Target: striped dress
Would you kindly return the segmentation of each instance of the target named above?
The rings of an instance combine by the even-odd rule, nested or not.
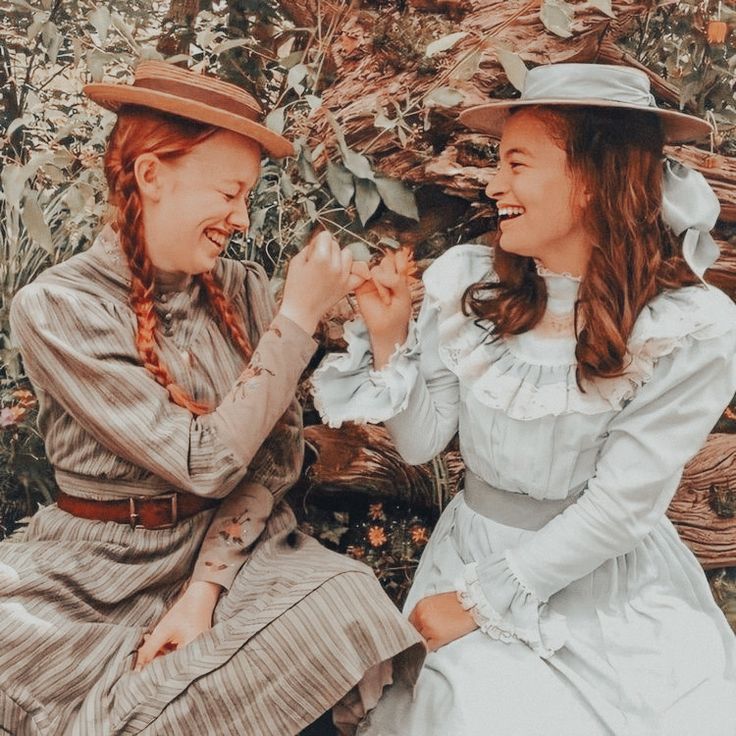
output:
[[[197,279],[158,274],[155,306],[162,325],[158,351],[174,380],[194,398],[215,408],[199,418],[169,401],[168,393],[141,365],[134,342],[136,319],[128,304],[130,274],[112,230],[105,229],[88,251],[52,268],[16,295],[10,321],[39,400],[39,424],[60,488],[73,495],[98,499],[183,491],[223,500],[216,506],[181,522],[171,529],[149,530],[73,517],[54,505],[41,509],[22,530],[0,544],[0,732],[20,736],[106,736],[111,734],[285,736],[297,733],[333,705],[346,733],[390,680],[413,682],[425,653],[419,637],[396,610],[367,566],[330,552],[296,529],[295,517],[281,498],[298,476],[303,455],[300,408],[293,398],[298,378],[315,350],[315,343],[292,322],[275,314],[265,273],[258,266],[220,259],[216,275],[237,313],[244,314],[255,351],[248,365],[214,321]],[[152,629],[191,578],[219,583],[225,590],[215,610],[212,628],[184,647],[155,660],[138,673],[132,667],[144,633]]]

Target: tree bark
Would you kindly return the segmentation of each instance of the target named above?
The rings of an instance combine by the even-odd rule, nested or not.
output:
[[[705,569],[711,569],[736,565],[736,453],[736,434],[711,434],[704,447],[686,467],[679,488],[668,509],[668,516],[676,527],[681,538],[691,549]]]

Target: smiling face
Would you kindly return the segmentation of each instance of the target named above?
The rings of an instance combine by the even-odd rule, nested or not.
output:
[[[546,267],[556,272],[566,272],[579,275],[584,274],[592,249],[592,241],[583,224],[583,216],[587,198],[584,188],[576,183],[568,167],[567,156],[560,143],[551,134],[545,122],[532,111],[521,111],[510,116],[504,127],[500,148],[500,162],[498,172],[489,182],[485,193],[496,202],[499,214],[500,246],[508,252],[537,259]]]
[[[147,253],[154,266],[162,271],[194,275],[210,271],[235,231],[247,231],[249,224],[247,197],[259,178],[261,149],[255,141],[229,131],[221,130],[197,145],[187,154],[170,160],[162,159],[152,154],[144,154],[136,160],[135,170],[143,207],[143,219]]]

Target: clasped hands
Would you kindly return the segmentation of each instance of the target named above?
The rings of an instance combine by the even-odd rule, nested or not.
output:
[[[314,236],[304,249],[290,260],[280,312],[312,334],[324,313],[345,295],[354,293],[374,343],[404,342],[411,313],[411,299],[409,284],[414,274],[414,262],[408,250],[389,251],[378,264],[371,267],[368,263],[354,261],[349,250],[341,250],[336,240],[325,230]]]

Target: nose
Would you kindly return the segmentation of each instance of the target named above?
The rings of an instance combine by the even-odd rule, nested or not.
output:
[[[233,200],[233,206],[228,217],[229,224],[236,230],[243,231],[247,231],[250,225],[250,221],[246,199],[242,198],[237,198]]]
[[[506,190],[506,185],[505,176],[502,172],[502,168],[500,165],[496,171],[488,180],[485,189],[485,194],[490,199],[499,200]]]

